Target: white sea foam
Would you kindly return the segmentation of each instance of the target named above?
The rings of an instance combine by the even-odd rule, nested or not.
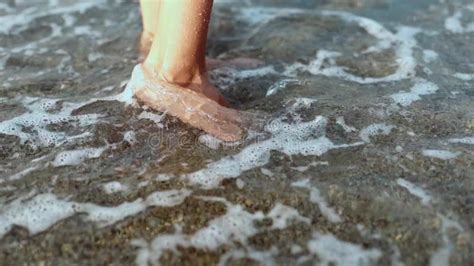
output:
[[[445,29],[453,33],[460,34],[465,33],[474,32],[474,22],[469,23],[465,26],[462,25],[461,19],[463,15],[464,14],[460,11],[456,11],[452,16],[446,18],[445,21],[444,26],[445,24]]]
[[[430,262],[430,266],[443,266],[450,265],[449,260],[450,256],[454,249],[454,245],[449,237],[449,230],[454,229],[459,232],[463,232],[464,230],[458,222],[453,220],[445,215],[437,212],[437,215],[441,222],[441,227],[440,231],[441,237],[441,244],[435,252],[431,255]],[[432,201],[432,198],[429,193],[425,191],[420,187],[404,179],[401,178],[397,179],[397,184],[405,188],[413,195],[420,199],[420,200],[423,205],[430,206]]]
[[[73,31],[75,35],[83,35],[95,37],[100,37],[102,34],[100,32],[93,30],[91,26],[89,25],[80,25],[82,26],[78,26],[74,27]]]
[[[221,90],[227,90],[229,87],[231,85],[238,81],[250,78],[259,77],[265,76],[270,74],[277,73],[273,66],[264,66],[259,68],[253,69],[243,70],[239,70],[232,68],[224,67],[215,69],[210,72],[210,76],[213,82],[215,82]]]
[[[239,19],[246,23],[253,25],[261,25],[266,23],[278,17],[282,16],[286,16],[294,14],[302,13],[305,11],[301,9],[291,8],[282,8],[260,7],[251,7],[249,8],[239,8]]]
[[[260,168],[261,173],[267,176],[272,177],[275,175],[272,171],[266,168],[262,167],[263,168]]]
[[[128,186],[116,181],[112,181],[102,185],[103,190],[108,194],[111,194],[119,192],[123,192],[128,190]]]
[[[416,101],[421,100],[421,96],[432,94],[436,92],[439,89],[437,85],[431,82],[422,79],[418,79],[408,93],[403,91],[390,95],[390,96],[395,103],[405,107],[410,105]]]
[[[467,144],[474,145],[474,137],[465,137],[463,138],[452,138],[448,140],[448,141],[452,143],[463,144]]]
[[[440,229],[441,237],[441,244],[435,252],[431,255],[430,262],[430,266],[444,266],[451,265],[450,261],[450,257],[453,250],[455,248],[453,243],[449,238],[449,230],[454,229],[462,233],[464,230],[459,223],[453,220],[442,214],[438,214],[438,217],[441,221],[441,231]]]
[[[282,79],[284,80],[280,80],[275,83],[268,88],[267,91],[266,95],[267,97],[275,94],[280,91],[284,90],[288,85],[289,84],[294,83],[298,83],[301,81],[297,79]],[[291,66],[287,67],[290,68],[291,68]]]
[[[355,128],[346,124],[344,117],[340,116],[336,118],[336,124],[340,125],[343,128],[346,133],[356,132],[359,131]]]
[[[319,209],[323,216],[327,218],[329,222],[336,223],[342,222],[343,219],[340,216],[335,209],[331,208],[324,198],[322,197],[320,192],[318,188],[313,185],[310,184],[310,180],[308,179],[303,179],[305,180],[298,181],[293,183],[292,186],[297,187],[306,188],[310,190],[310,201],[318,205]]]
[[[378,39],[379,43],[373,48],[367,52],[383,50],[392,47],[394,44],[397,58],[396,61],[398,68],[394,73],[387,76],[378,78],[372,77],[362,77],[356,76],[347,72],[341,67],[335,65],[334,58],[341,55],[337,52],[327,51],[322,50],[318,51],[316,60],[310,63],[307,69],[311,74],[322,74],[322,75],[339,77],[360,83],[372,83],[394,81],[410,78],[415,75],[416,60],[413,55],[413,49],[416,45],[415,35],[422,30],[412,27],[399,27],[397,33],[392,33],[376,21],[348,13],[332,11],[326,11],[322,14],[330,16],[336,16],[346,21],[354,23],[365,29],[368,33]],[[328,60],[331,65],[327,66],[322,63]]]
[[[310,167],[314,167],[322,165],[327,166],[329,165],[329,162],[325,161],[318,161],[316,162],[312,162],[308,164],[303,166],[291,167],[291,169],[301,172],[306,172]]]
[[[0,178],[0,184],[6,181],[9,181],[18,180],[22,178],[40,167],[37,166],[31,166],[17,173],[3,179]]]
[[[136,135],[134,131],[126,131],[124,134],[123,140],[129,143],[129,144],[133,144],[137,142]]]
[[[423,52],[423,60],[427,63],[433,62],[434,61],[438,58],[438,54],[434,51],[429,49],[424,49]]]
[[[49,112],[52,107],[60,100],[58,99],[44,99],[29,97],[23,97],[21,102],[28,110],[27,112],[8,120],[0,122],[0,133],[10,135],[15,135],[19,137],[22,143],[27,143],[33,146],[58,146],[66,141],[71,137],[60,131],[53,131],[48,129],[48,125],[67,122],[77,126],[85,126],[94,124],[99,116],[95,114],[79,115],[70,115],[77,105],[64,103],[62,108],[59,112],[53,113]]]
[[[431,200],[431,196],[424,191],[424,190],[412,183],[402,178],[398,178],[397,180],[397,184],[405,188],[413,195],[419,198],[420,199],[422,204],[427,205],[429,204]]]
[[[474,80],[474,74],[470,73],[455,73],[453,76],[459,79],[467,81]]]
[[[366,142],[370,142],[370,137],[376,136],[379,135],[388,135],[392,132],[391,131],[396,127],[392,125],[388,125],[384,123],[378,123],[376,124],[372,124],[360,130],[359,136],[362,140]]]
[[[394,81],[411,78],[415,76],[416,60],[413,55],[413,50],[417,43],[414,37],[422,29],[405,26],[399,27],[396,33],[393,33],[376,21],[349,13],[337,11],[324,11],[320,13],[325,16],[336,16],[350,23],[355,23],[367,31],[369,34],[378,39],[378,43],[374,46],[369,48],[366,52],[378,52],[394,47],[396,54],[396,62],[398,66],[397,70],[393,73],[384,77],[360,77],[346,72],[345,69],[335,64],[334,58],[342,55],[336,51],[319,50],[315,59],[307,65],[299,63],[295,63],[286,67],[284,74],[288,76],[296,76],[299,71],[307,71],[315,75],[322,75],[338,77],[364,84],[371,83]],[[300,9],[252,7],[240,9],[240,18],[246,22],[256,26],[252,34],[256,34],[261,27],[273,19],[283,16],[288,16],[301,13],[309,13],[307,10]],[[269,89],[267,96],[271,95],[277,92],[281,86]],[[329,61],[329,65],[325,64]]]
[[[173,177],[173,176],[165,174],[158,174],[155,179],[156,180],[161,182],[164,181],[168,181],[174,178]]]
[[[101,147],[102,148],[86,148],[74,150],[63,151],[57,154],[52,164],[54,167],[73,165],[78,165],[87,159],[91,159],[100,157],[105,148]]]
[[[435,252],[431,255],[430,260],[430,266],[445,266],[450,265],[449,260],[452,252],[454,248],[453,244],[449,237],[449,232],[452,228],[459,232],[463,232],[464,230],[460,224],[443,214],[437,212],[437,216],[441,222],[441,227],[440,231],[441,237],[441,244]],[[400,178],[396,180],[399,185],[405,188],[413,195],[420,199],[421,203],[427,206],[430,206],[432,201],[431,198],[430,193],[424,191],[424,189],[410,182]]]
[[[10,6],[7,5],[9,4],[4,3],[0,3],[0,10],[8,12],[14,11],[13,10]]]
[[[200,143],[204,144],[206,146],[211,149],[215,150],[219,149],[219,148],[222,143],[222,141],[218,139],[211,135],[207,134],[202,134],[204,135],[200,135],[198,139]]]
[[[291,248],[291,254],[295,255],[300,253],[304,251],[304,250],[300,245],[294,244],[293,244]]]
[[[250,259],[254,261],[260,263],[257,265],[267,266],[271,266],[276,265],[274,260],[274,256],[278,254],[278,251],[276,247],[272,247],[269,251],[261,251],[254,249],[250,248],[242,249],[231,250],[221,256],[217,265],[220,266],[232,265],[228,262],[232,260],[245,259]]]
[[[271,74],[277,73],[274,68],[273,66],[262,66],[264,67],[254,69],[244,70],[238,71],[234,74],[237,79],[244,79],[254,77],[258,77],[265,76]]]
[[[299,214],[297,210],[291,207],[284,205],[278,202],[271,211],[267,215],[268,218],[272,219],[273,222],[271,228],[274,229],[283,229],[288,227],[290,221],[297,221],[305,223],[309,225],[312,221],[310,219]]]
[[[146,119],[154,122],[161,127],[162,125],[162,123],[161,123],[164,118],[166,114],[167,113],[157,114],[152,112],[146,111],[142,111],[138,117],[138,119]]]
[[[225,157],[217,161],[211,163],[205,168],[196,172],[185,175],[183,178],[187,180],[192,184],[201,185],[202,187],[211,188],[218,186],[223,179],[238,177],[242,172],[265,165],[269,160],[271,151],[276,150],[289,155],[293,155],[298,154],[319,156],[332,149],[344,148],[362,144],[361,142],[350,144],[335,144],[323,135],[324,133],[327,121],[324,117],[318,116],[312,121],[293,124],[286,123],[279,119],[275,120],[266,127],[266,131],[272,133],[272,137],[261,141],[260,140],[247,146],[237,154]]]
[[[346,266],[359,265],[376,265],[378,260],[382,256],[382,252],[379,250],[374,248],[370,249],[366,249],[359,245],[339,240],[331,234],[326,234],[314,233],[313,239],[308,242],[307,246],[311,254],[316,254],[319,260],[319,265],[325,265],[323,266],[333,265]]]
[[[0,25],[2,25],[0,32],[7,33],[15,27],[24,27],[36,19],[44,16],[57,14],[60,15],[69,15],[74,12],[83,13],[87,10],[93,7],[106,3],[106,0],[97,0],[95,1],[88,1],[70,2],[65,5],[50,6],[38,5],[27,8],[20,12],[16,12],[0,17]]]
[[[272,228],[284,229],[288,226],[290,221],[297,222],[309,223],[309,219],[301,216],[295,209],[278,203],[267,215],[261,212],[250,213],[240,205],[235,205],[222,198],[210,197],[199,197],[204,200],[221,202],[225,204],[227,208],[226,213],[208,222],[207,226],[190,235],[183,234],[179,227],[174,234],[162,234],[157,237],[150,243],[140,239],[132,241],[132,244],[140,248],[137,255],[136,262],[139,265],[157,264],[164,251],[168,251],[177,252],[177,247],[193,247],[199,249],[210,251],[216,250],[223,245],[231,245],[238,244],[248,248],[247,241],[249,237],[256,235],[259,231],[255,224],[256,221],[260,221],[266,218],[271,219],[273,224]],[[227,255],[225,259],[230,259]]]
[[[9,203],[0,206],[0,238],[10,231],[14,225],[25,227],[33,235],[41,232],[49,228],[60,221],[79,213],[85,215],[85,219],[89,221],[94,222],[101,226],[107,226],[143,211],[148,207],[155,206],[171,207],[182,203],[186,197],[190,195],[189,190],[180,190],[158,191],[151,194],[144,200],[138,199],[132,202],[126,202],[116,206],[110,207],[105,207],[90,203],[78,203],[59,198],[55,195],[50,193],[40,194],[28,199],[20,198]]]
[[[245,183],[242,179],[238,178],[236,180],[236,185],[238,189],[243,189],[245,185]]]
[[[437,150],[429,149],[425,149],[421,151],[424,156],[445,160],[453,159],[461,155],[461,152],[453,152],[446,150]]]

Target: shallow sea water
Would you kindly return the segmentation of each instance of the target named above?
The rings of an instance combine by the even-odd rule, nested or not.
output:
[[[239,70],[223,68],[212,71],[211,77],[233,104],[246,111],[265,113],[270,117],[261,131],[249,131],[247,138],[237,143],[224,143],[171,117],[135,104],[126,85],[134,66],[138,63],[138,40],[141,28],[138,4],[127,1],[16,1],[16,7],[2,0],[0,10],[0,259],[2,265],[138,264],[145,265],[474,265],[474,5],[471,1],[403,0],[302,0],[216,1],[209,38],[209,56],[222,59],[249,57],[262,60],[265,64],[255,69]]]

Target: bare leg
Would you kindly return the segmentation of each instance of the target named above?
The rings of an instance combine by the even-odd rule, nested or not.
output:
[[[144,59],[147,55],[149,51],[152,44],[153,39],[158,26],[158,16],[160,8],[160,4],[162,0],[140,0],[141,13],[142,17],[143,32],[141,34],[140,44],[139,51],[142,58]]]
[[[158,30],[159,18],[161,3],[168,0],[140,0],[143,30],[140,41],[140,52],[141,58],[145,59],[150,51],[153,41]],[[206,65],[209,70],[223,67],[227,67],[237,69],[255,68],[262,64],[263,62],[259,60],[248,58],[239,58],[223,61],[224,60],[206,58]],[[167,35],[164,34],[160,36],[160,44],[164,43],[163,37]]]
[[[227,102],[215,87],[209,82],[205,60],[205,56],[208,28],[213,0],[160,0],[159,7],[158,20],[151,49],[144,63],[133,72],[132,79],[135,89],[135,96],[141,101],[153,108],[162,111],[166,111],[170,114],[193,126],[197,127],[223,140],[232,141],[240,139],[243,135],[244,129],[252,124],[254,120],[252,115],[242,113],[232,109],[226,108]],[[144,24],[148,21],[146,13],[144,15]],[[149,28],[153,26],[143,26]]]
[[[151,49],[144,63],[144,67],[149,71],[154,73],[161,79],[167,82],[181,85],[201,93],[221,104],[225,105],[226,101],[220,94],[215,87],[210,84],[208,79],[205,58],[206,47],[208,28],[213,0],[162,0],[158,20],[158,24]]]
[[[150,33],[150,34],[154,34],[158,25],[158,18],[157,14],[159,14],[159,9],[161,0],[140,0],[140,4],[142,16],[142,20],[143,26],[144,31]]]

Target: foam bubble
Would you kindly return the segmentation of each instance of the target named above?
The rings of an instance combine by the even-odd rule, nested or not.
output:
[[[389,95],[395,103],[405,107],[410,105],[416,101],[421,100],[420,96],[432,94],[436,92],[439,89],[437,85],[431,82],[422,79],[418,79],[409,92],[404,92],[402,91],[395,94]]]
[[[461,155],[461,152],[453,152],[446,150],[438,150],[426,149],[421,151],[424,156],[440,159],[442,160],[446,160],[453,159]]]
[[[329,162],[325,161],[319,161],[315,162],[312,162],[304,166],[290,167],[292,169],[301,172],[306,172],[310,167],[314,167],[322,165],[327,166],[329,165]]]
[[[140,239],[132,241],[132,244],[140,248],[137,255],[136,262],[139,265],[145,265],[157,263],[164,252],[167,251],[177,252],[177,247],[192,247],[199,249],[210,251],[216,250],[223,245],[227,245],[232,246],[236,244],[245,246],[250,249],[247,244],[248,238],[257,234],[260,230],[256,227],[255,222],[267,218],[272,220],[272,228],[284,229],[288,226],[290,221],[297,222],[310,223],[309,219],[302,216],[294,209],[279,203],[266,215],[260,211],[253,213],[248,212],[240,205],[235,205],[222,198],[212,197],[199,197],[202,199],[210,201],[222,202],[226,205],[227,209],[226,213],[208,222],[207,226],[190,235],[183,234],[179,227],[174,234],[163,234],[158,236],[150,243]],[[249,257],[249,254],[260,255],[256,258],[264,254],[251,252],[239,255],[239,251],[234,250],[221,258],[225,261],[232,257]],[[265,252],[267,260],[271,258],[272,251]]]
[[[182,203],[190,194],[187,189],[178,190],[158,191],[151,194],[144,200],[138,199],[132,202],[125,202],[119,205],[110,207],[105,207],[90,203],[78,203],[59,198],[55,195],[50,193],[40,194],[28,199],[20,198],[9,203],[0,206],[0,239],[15,225],[25,227],[33,235],[42,232],[60,221],[79,213],[84,214],[86,220],[96,223],[101,226],[108,226],[145,210],[148,206],[156,206],[171,207]]]
[[[417,65],[416,60],[413,55],[413,50],[417,43],[414,37],[422,30],[418,28],[405,26],[399,27],[396,33],[392,33],[379,23],[371,19],[344,12],[336,11],[324,11],[320,13],[325,16],[336,16],[347,22],[355,23],[364,29],[371,35],[378,39],[378,43],[374,46],[367,49],[366,53],[371,52],[379,52],[393,47],[396,53],[398,68],[394,73],[384,77],[360,77],[346,72],[345,69],[335,64],[335,58],[341,55],[338,51],[318,50],[316,58],[307,65],[296,63],[285,67],[284,74],[292,77],[296,76],[299,71],[307,71],[314,75],[322,75],[338,77],[364,84],[371,83],[394,81],[411,78],[415,75],[415,69]],[[261,26],[277,17],[301,13],[309,13],[305,10],[299,9],[268,8],[264,7],[255,8],[242,8],[239,15],[244,21],[253,25],[260,25],[255,27],[254,34],[259,30]],[[267,92],[267,96],[274,94],[282,87],[277,84]],[[329,62],[329,67],[326,63]]]
[[[260,7],[252,7],[248,8],[240,8],[239,19],[243,21],[252,25],[261,25],[266,23],[280,16],[287,16],[292,14],[296,14],[304,12],[302,9],[290,8],[282,8]]]
[[[432,255],[430,259],[430,266],[441,266],[450,265],[450,256],[454,248],[453,244],[449,237],[449,232],[451,229],[455,229],[460,232],[464,231],[458,222],[453,220],[442,214],[438,214],[438,217],[441,221],[441,231],[440,229],[441,237],[441,244],[438,248]]]
[[[430,262],[430,266],[442,266],[449,265],[450,256],[454,248],[453,244],[449,237],[449,230],[454,229],[462,233],[464,230],[460,224],[456,221],[451,219],[445,215],[437,212],[437,216],[441,223],[441,227],[440,231],[441,237],[441,244],[435,252],[431,255]],[[427,206],[431,206],[431,196],[420,187],[403,179],[399,178],[396,183],[405,188],[413,195],[420,199],[421,203]]]
[[[281,91],[287,87],[288,85],[289,84],[294,83],[298,83],[301,81],[297,79],[284,79],[278,81],[269,87],[266,94],[267,97],[275,94],[280,91]],[[294,68],[294,70],[286,70],[289,72],[296,70],[296,66],[300,66],[297,64],[296,64],[292,66],[288,66],[288,69]]]
[[[126,131],[124,134],[123,140],[129,143],[129,144],[133,144],[137,142],[136,135],[134,131]]]
[[[461,19],[463,15],[461,11],[457,11],[451,16],[446,18],[445,21],[444,26],[445,24],[445,29],[453,33],[459,34],[471,32],[474,32],[474,22],[472,22],[465,26],[462,25],[461,20]]]
[[[267,176],[272,177],[274,176],[274,173],[270,170],[266,168],[262,167],[263,168],[260,168],[261,173]]]
[[[78,165],[87,159],[91,159],[100,157],[105,148],[103,147],[100,148],[88,148],[73,150],[64,151],[57,154],[52,164],[54,167],[73,165]]]
[[[160,174],[154,179],[161,182],[165,181],[169,181],[169,180],[173,179],[173,176],[164,174]]]
[[[49,130],[48,126],[52,124],[70,123],[77,126],[85,126],[94,124],[99,116],[95,114],[79,115],[71,115],[72,111],[77,107],[77,104],[65,103],[59,112],[51,113],[50,111],[60,99],[43,99],[31,97],[22,97],[21,102],[28,111],[11,119],[0,122],[0,133],[10,135],[14,135],[19,137],[22,144],[29,143],[32,147],[41,146],[59,146],[75,136],[69,136],[62,132]]]
[[[292,186],[297,187],[305,188],[310,190],[310,201],[318,205],[320,211],[323,216],[327,218],[329,222],[335,223],[339,223],[343,220],[337,212],[337,211],[330,207],[329,206],[329,205],[321,195],[321,194],[318,188],[313,185],[310,184],[310,180],[309,179],[306,179],[292,183]]]
[[[462,138],[452,138],[448,140],[448,141],[452,143],[467,144],[474,145],[474,137],[466,137]]]
[[[111,181],[113,182],[109,182],[102,185],[103,190],[108,194],[111,194],[119,192],[123,192],[128,190],[128,186],[116,181]]]
[[[160,115],[159,115],[155,113],[146,111],[142,111],[138,117],[138,119],[146,119],[152,121],[161,127],[163,126],[161,122],[162,122],[166,114],[167,113],[163,113]]]
[[[423,52],[423,60],[427,63],[433,62],[434,61],[438,58],[438,54],[434,51],[429,49],[424,49]]]
[[[362,144],[361,143],[345,144],[334,144],[327,138],[323,136],[327,122],[326,118],[319,116],[313,120],[308,122],[301,122],[294,124],[289,124],[277,119],[266,126],[266,130],[272,134],[271,138],[256,142],[247,146],[237,154],[225,157],[217,161],[211,163],[205,168],[190,174],[185,175],[183,178],[194,184],[207,188],[212,188],[218,186],[223,179],[230,178],[235,178],[245,171],[266,165],[270,158],[270,151],[277,150],[288,155],[295,155],[295,154],[319,156],[332,149],[344,148]]]
[[[346,124],[344,117],[340,116],[336,118],[336,124],[340,125],[343,128],[346,133],[356,132],[359,131],[355,128]]]
[[[397,180],[397,184],[405,188],[413,195],[417,197],[421,200],[422,204],[427,205],[429,204],[431,200],[431,196],[422,189],[414,184],[402,178],[398,178]]]
[[[327,234],[313,233],[313,239],[308,242],[307,246],[310,253],[317,255],[321,265],[373,265],[377,264],[378,259],[382,256],[382,252],[379,250],[374,248],[370,249],[366,249],[359,245],[339,240],[331,234]]]
[[[284,205],[278,202],[271,211],[267,215],[267,217],[272,219],[273,221],[271,228],[274,229],[283,229],[288,227],[290,221],[298,221],[303,223],[310,224],[311,220],[307,217],[303,217],[297,210],[291,207]]]
[[[27,167],[27,168],[17,173],[5,178],[6,179],[0,179],[0,184],[6,181],[18,180],[22,178],[37,169],[38,169],[38,166],[30,166],[32,167]]]
[[[245,183],[242,179],[238,178],[236,181],[236,185],[238,189],[243,189],[245,185]]]
[[[289,75],[294,75],[297,69],[303,69],[315,75],[319,74],[329,76],[340,77],[352,81],[364,84],[371,83],[394,81],[410,78],[415,75],[416,61],[413,55],[413,49],[416,45],[415,35],[422,31],[417,28],[404,26],[398,28],[397,34],[392,33],[376,21],[348,13],[335,11],[324,11],[322,15],[332,16],[336,16],[348,22],[355,23],[366,30],[370,34],[380,41],[374,48],[368,50],[367,52],[379,51],[390,48],[394,44],[397,58],[398,69],[394,73],[387,76],[378,78],[372,77],[360,77],[346,72],[343,68],[336,65],[334,58],[340,56],[340,53],[332,51],[319,50],[314,61],[307,66],[298,63],[288,68],[285,73]],[[324,62],[329,62],[330,66],[325,65]]]
[[[83,35],[96,37],[100,37],[101,35],[101,33],[92,29],[93,28],[89,25],[80,25],[82,26],[78,26],[74,27],[73,31],[75,35]]]
[[[200,143],[204,144],[206,146],[211,149],[215,150],[219,149],[219,148],[222,143],[222,141],[218,139],[211,135],[207,134],[202,134],[204,135],[200,135],[198,139]]]
[[[366,142],[370,142],[370,137],[376,136],[379,135],[388,135],[392,132],[391,131],[396,127],[392,125],[388,125],[384,123],[380,123],[376,124],[372,124],[364,128],[360,131],[359,136],[362,140]]]
[[[474,74],[468,73],[455,73],[453,76],[459,79],[467,81],[474,80]]]
[[[16,200],[9,204],[1,206],[0,219],[0,238],[2,237],[15,225],[21,226],[27,228],[31,234],[36,234],[45,230],[59,221],[68,217],[74,214],[74,210],[73,205],[68,202],[59,200],[53,194],[44,194],[36,196],[32,199],[25,202],[20,199]]]
[[[52,15],[56,14],[61,15],[67,14],[69,15],[75,12],[82,13],[91,8],[106,3],[106,0],[98,0],[94,1],[88,1],[70,2],[65,5],[46,6],[40,5],[30,7],[25,9],[20,12],[16,12],[4,16],[0,16],[0,25],[3,25],[0,29],[0,33],[7,33],[15,27],[22,26],[20,27],[25,27],[29,24],[35,19],[49,15]]]
[[[218,264],[218,266],[223,266],[230,265],[229,260],[234,259],[234,260],[243,259],[250,259],[259,263],[259,265],[265,266],[269,266],[276,265],[274,260],[274,256],[276,255],[278,251],[276,247],[272,247],[269,251],[264,251],[256,250],[252,248],[248,248],[235,250],[230,250],[220,257]]]

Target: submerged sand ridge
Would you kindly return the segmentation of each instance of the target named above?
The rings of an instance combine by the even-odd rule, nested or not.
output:
[[[474,8],[459,1],[444,3],[425,1],[410,5],[404,0],[388,5],[383,1],[365,1],[358,4],[335,1],[328,2],[261,0],[238,4],[226,1],[216,1],[209,41],[209,55],[220,58],[253,57],[266,62],[263,66],[251,70],[217,69],[210,74],[226,96],[243,110],[269,114],[263,130],[248,132],[247,138],[239,142],[224,143],[169,116],[134,105],[131,88],[126,86],[133,68],[137,64],[136,39],[140,31],[139,5],[117,1],[37,4],[19,0],[16,7],[0,4],[0,100],[0,259],[4,263],[173,265],[177,264],[338,265],[470,265],[474,262],[472,234],[472,170],[474,133],[472,79],[474,74],[472,48]]]

